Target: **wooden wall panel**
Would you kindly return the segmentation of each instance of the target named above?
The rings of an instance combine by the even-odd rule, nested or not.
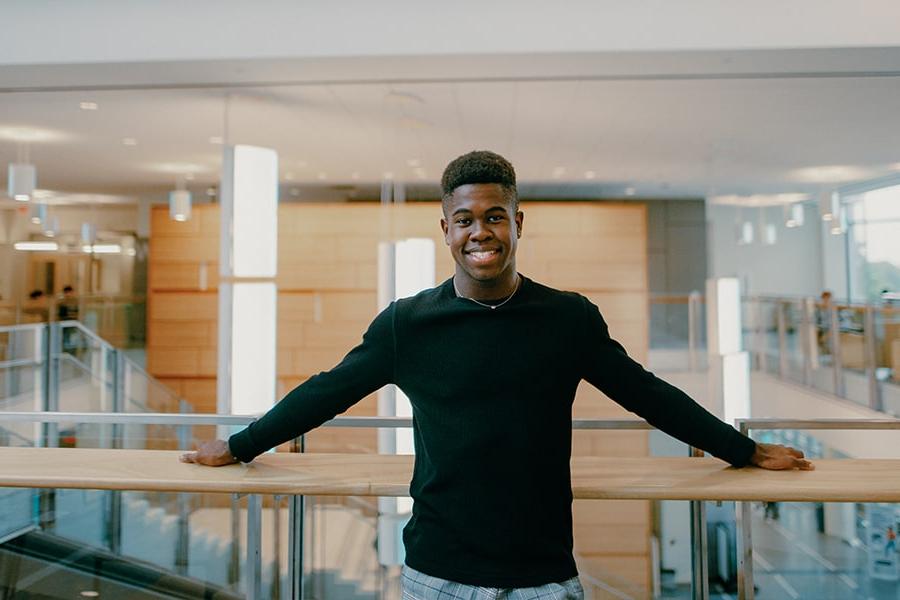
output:
[[[386,207],[374,204],[292,204],[279,207],[278,324],[277,374],[282,395],[315,373],[331,368],[358,342],[377,310],[377,250],[379,241],[427,236],[436,242],[436,281],[441,282],[453,273],[453,262],[440,231],[440,209],[437,203],[417,203]],[[603,312],[612,333],[638,361],[646,360],[648,340],[648,304],[646,211],[641,204],[561,203],[526,203],[521,204],[526,216],[518,254],[519,271],[540,283],[584,293]],[[149,276],[150,293],[148,367],[202,411],[215,411],[215,395],[218,234],[218,207],[214,205],[196,206],[191,222],[171,222],[164,207],[153,210]],[[651,513],[647,501],[576,501],[575,506],[576,551],[600,572],[613,572],[645,590],[649,587]],[[590,431],[573,434],[574,454],[636,456],[648,454],[647,433]],[[325,429],[307,435],[309,451],[373,452],[376,448],[376,431]],[[584,382],[579,388],[573,411],[575,417],[618,418],[628,413]],[[375,415],[378,402],[373,394],[352,408],[347,414]]]

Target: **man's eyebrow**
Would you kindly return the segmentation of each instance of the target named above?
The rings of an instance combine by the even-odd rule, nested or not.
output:
[[[472,212],[469,208],[460,207],[453,211],[451,216],[455,216],[461,213],[471,214]],[[499,205],[497,205],[492,207],[485,210],[485,213],[487,213],[499,211],[506,212],[506,207]]]

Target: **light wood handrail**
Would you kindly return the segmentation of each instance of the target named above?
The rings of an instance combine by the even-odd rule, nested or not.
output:
[[[265,454],[250,464],[213,468],[180,463],[178,451],[35,448],[0,448],[0,487],[59,488],[277,494],[407,496],[413,461],[412,456],[329,454]],[[815,471],[768,471],[756,468],[735,469],[716,459],[649,457],[633,458],[573,457],[571,462],[573,495],[585,499],[637,499],[855,502],[900,502],[900,459],[874,459],[815,460]]]

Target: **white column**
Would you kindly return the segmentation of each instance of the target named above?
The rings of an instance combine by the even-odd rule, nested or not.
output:
[[[225,147],[220,191],[221,219],[217,391],[217,411],[221,414],[259,414],[269,409],[276,402],[276,303],[277,233],[278,171],[277,154],[274,150],[249,146],[238,145]]]
[[[735,278],[707,279],[706,288],[707,314],[707,343],[709,363],[708,373],[709,391],[708,409],[729,424],[733,424],[736,419],[750,417],[750,382],[749,355],[742,348],[741,300],[739,279]]]
[[[435,285],[435,249],[433,239],[408,239],[395,242],[384,242],[379,245],[379,286],[378,290],[379,310],[386,308],[393,300],[411,296]],[[378,546],[379,562],[384,565],[397,565],[403,563],[402,529],[409,517],[412,507],[412,500],[408,497],[395,498],[379,498],[379,541]],[[397,386],[389,385],[378,392],[378,416],[391,416],[412,417],[412,408],[408,398]],[[379,431],[378,450],[380,454],[414,454],[413,434],[411,428],[397,429],[383,429]]]

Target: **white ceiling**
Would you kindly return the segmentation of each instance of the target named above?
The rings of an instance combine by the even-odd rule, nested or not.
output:
[[[813,68],[791,72],[777,66],[795,59],[797,53],[767,54],[764,65],[716,58],[713,70],[708,52],[680,62],[677,69],[634,69],[632,57],[604,57],[604,77],[581,67],[560,80],[546,74],[553,65],[544,62],[539,76],[471,80],[335,81],[291,85],[298,66],[258,62],[240,70],[240,87],[227,89],[210,84],[184,88],[190,72],[178,71],[179,84],[149,83],[118,90],[107,72],[104,84],[93,89],[71,84],[39,91],[0,90],[0,163],[12,162],[26,150],[38,169],[38,187],[68,193],[135,196],[160,193],[173,188],[178,174],[192,173],[197,189],[217,183],[221,148],[209,138],[273,147],[280,153],[282,183],[298,197],[373,196],[384,173],[420,186],[417,193],[431,196],[447,160],[474,148],[488,148],[506,155],[515,164],[525,197],[572,197],[623,196],[627,187],[644,197],[702,196],[708,194],[815,191],[840,184],[900,172],[900,119],[896,118],[900,86],[900,74],[883,67],[900,64],[900,49],[881,50],[879,71],[852,62],[853,51],[829,50]],[[585,57],[555,57],[561,70]],[[81,110],[80,102],[97,102],[98,110]],[[199,65],[193,65],[198,81],[204,79]],[[253,81],[276,82],[254,87]]]

